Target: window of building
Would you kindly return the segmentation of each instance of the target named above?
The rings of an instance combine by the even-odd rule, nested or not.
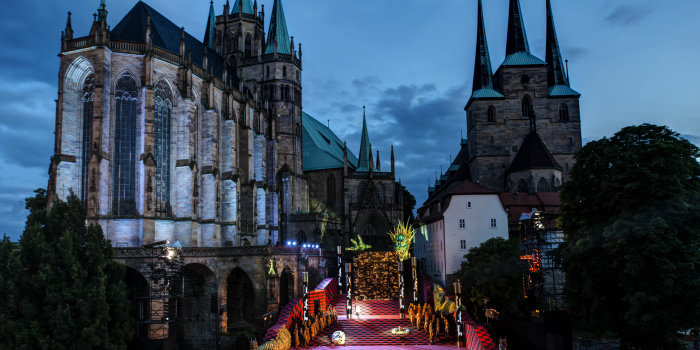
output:
[[[154,130],[154,156],[156,164],[155,175],[155,211],[157,216],[165,217],[170,216],[170,178],[171,180],[170,167],[171,114],[172,106],[172,99],[170,90],[167,84],[161,80],[156,85],[155,91]]]
[[[466,240],[460,240],[460,249],[462,250],[466,250]]]
[[[283,77],[286,78],[287,76],[287,67],[285,66],[283,66]]]
[[[534,117],[534,113],[532,105],[532,101],[530,97],[529,96],[525,96],[522,101],[522,115],[523,117],[532,118]]]
[[[252,53],[252,41],[250,35],[246,35],[245,40],[245,48],[244,55],[246,58],[251,57]]]
[[[512,146],[512,152],[517,152],[518,150],[518,146]]]
[[[467,201],[466,206],[467,209],[471,209],[472,207],[472,203],[471,201]]]
[[[266,77],[269,78],[270,74],[270,67],[268,66],[266,66]]]
[[[81,200],[87,205],[87,201],[89,172],[89,162],[92,152],[92,123],[93,111],[94,89],[94,75],[90,73],[85,80],[83,85],[82,106],[82,141],[81,156],[82,160],[81,173]]]
[[[537,191],[540,192],[549,192],[551,191],[549,182],[543,177],[538,181],[537,187]]]
[[[489,106],[487,115],[488,121],[489,122],[495,122],[495,108],[492,104],[491,106]]]
[[[462,229],[466,227],[465,219],[459,219],[459,228],[463,228]]]
[[[113,167],[112,210],[114,216],[131,216],[136,215],[136,203],[135,199],[136,183],[136,167],[137,163],[136,152],[137,106],[137,87],[135,79],[129,75],[123,75],[117,81],[115,92],[115,114]]]
[[[335,178],[333,175],[329,175],[327,179],[327,193],[328,205],[331,206],[335,204],[336,196],[336,189]]]
[[[561,121],[569,121],[569,115],[568,106],[565,104],[561,104],[559,110],[559,116]]]
[[[437,207],[438,212],[441,212],[442,208],[441,207],[441,203],[439,203],[437,204],[438,208]]]
[[[573,145],[573,140],[570,136],[568,139],[568,143],[569,147],[572,147]]]
[[[497,226],[497,219],[495,218],[491,218],[490,223],[491,228],[496,228]]]

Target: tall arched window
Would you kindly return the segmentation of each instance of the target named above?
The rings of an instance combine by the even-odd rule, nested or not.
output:
[[[162,80],[157,83],[155,88],[154,135],[154,156],[156,164],[155,175],[155,208],[157,216],[170,216],[170,210],[170,138],[172,99],[170,90],[167,84]]]
[[[93,110],[94,88],[94,75],[90,73],[85,80],[83,85],[82,106],[82,139],[81,156],[82,160],[81,175],[81,199],[86,205],[87,203],[89,168],[89,162],[92,151],[92,124]]]
[[[245,50],[244,55],[246,58],[251,56],[252,54],[252,44],[250,35],[247,35],[245,38]]]
[[[565,104],[561,104],[559,110],[559,116],[561,121],[569,121],[569,115],[568,106]]]
[[[336,196],[336,185],[335,178],[333,175],[329,175],[327,179],[327,189],[326,191],[327,195],[328,205],[331,206],[335,204]]]
[[[522,101],[522,116],[525,117],[531,118],[534,116],[534,112],[532,106],[532,101],[530,97],[529,96],[525,96]]]
[[[488,115],[487,113],[488,122],[495,122],[495,108],[492,104],[488,109]]]
[[[384,203],[385,201],[385,194],[384,187],[381,183],[377,183],[376,186],[376,188],[378,199],[380,203]]]
[[[115,92],[115,116],[114,143],[112,211],[114,216],[131,216],[136,215],[136,154],[137,103],[137,87],[135,79],[129,75],[122,75],[117,82]]]
[[[367,183],[364,181],[362,181],[359,185],[357,189],[357,201],[355,202],[359,203],[362,202],[363,199],[367,188]]]
[[[537,187],[537,192],[549,192],[551,191],[549,183],[543,176],[538,182]]]

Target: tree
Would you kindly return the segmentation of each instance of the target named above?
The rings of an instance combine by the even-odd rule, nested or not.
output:
[[[413,223],[415,219],[414,214],[413,216],[413,211],[416,205],[416,200],[414,196],[409,192],[405,186],[400,183],[398,183],[399,190],[402,196],[403,202],[402,201],[403,207],[403,213],[404,221],[407,221],[409,223]]]
[[[58,200],[47,213],[45,190],[36,190],[37,196],[26,199],[26,208],[30,211],[20,243],[17,266],[12,270],[22,272],[10,276],[16,290],[22,293],[16,295],[18,311],[11,322],[15,344],[18,348],[41,349],[124,349],[133,332],[133,328],[129,315],[129,307],[124,280],[125,268],[113,260],[112,246],[104,237],[100,226],[95,225],[85,226],[86,214],[84,204],[72,192],[65,202]],[[4,259],[4,248],[0,247],[0,258]]]
[[[561,197],[560,226],[567,235],[561,251],[567,279],[565,288],[571,311],[584,326],[593,330],[612,330],[619,336],[623,347],[649,349],[668,348],[678,345],[678,331],[696,326],[700,315],[700,166],[697,161],[700,150],[666,127],[645,124],[624,128],[613,136],[589,143],[578,152],[567,183],[562,188]]]
[[[475,319],[483,320],[484,316],[483,311],[485,298],[488,298],[488,307],[498,310],[502,317],[513,319],[520,318],[524,311],[524,302],[521,294],[523,274],[527,271],[520,259],[521,252],[518,240],[507,240],[497,236],[484,242],[478,247],[470,248],[460,269],[456,273],[462,283],[463,299],[468,310]]]

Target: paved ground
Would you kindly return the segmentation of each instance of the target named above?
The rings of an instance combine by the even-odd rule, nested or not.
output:
[[[334,306],[339,315],[339,322],[320,333],[312,342],[310,348],[315,349],[336,349],[340,348],[349,350],[370,349],[388,350],[401,349],[457,349],[455,340],[443,340],[433,345],[429,345],[427,333],[411,325],[407,318],[401,319],[398,313],[398,301],[381,300],[363,301],[353,301],[353,310],[359,314],[359,320],[356,313],[350,321],[345,316],[345,299],[342,295],[336,302]],[[330,338],[331,334],[338,330],[342,330],[346,335],[346,345],[341,347],[332,345]],[[391,334],[391,329],[398,326],[411,329],[411,334],[403,338]]]

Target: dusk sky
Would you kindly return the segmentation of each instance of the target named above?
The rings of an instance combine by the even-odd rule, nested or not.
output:
[[[426,199],[428,184],[459,150],[460,130],[466,130],[465,106],[471,89],[476,29],[477,0],[351,0],[283,0],[289,32],[303,47],[303,110],[332,128],[356,154],[359,149],[363,105],[367,105],[367,117],[373,149],[379,149],[383,168],[389,167],[389,145],[395,145],[397,175],[421,203]],[[569,60],[571,87],[581,93],[582,134],[585,142],[610,135],[625,126],[648,122],[668,126],[696,144],[700,144],[700,23],[700,1],[694,0],[551,0],[563,57]],[[24,200],[34,189],[47,186],[49,161],[54,145],[55,101],[57,94],[60,36],[70,9],[76,37],[87,35],[100,0],[80,1],[6,1],[0,14],[0,166],[0,231],[16,239],[22,233],[25,217]],[[148,4],[199,39],[203,37],[210,0],[146,0]],[[504,59],[508,0],[483,0],[488,41],[494,72]],[[545,37],[545,0],[520,0],[532,54],[544,59]],[[137,1],[131,0],[107,1],[108,22],[113,28]],[[221,14],[224,0],[215,0],[216,15]],[[274,0],[264,0],[267,20]]]

